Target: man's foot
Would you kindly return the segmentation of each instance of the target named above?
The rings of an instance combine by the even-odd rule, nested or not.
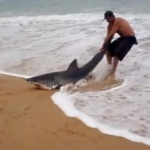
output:
[[[110,75],[114,75],[115,74],[115,70],[111,69],[110,74]]]
[[[107,77],[114,78],[115,78],[115,71],[114,70],[110,70],[110,71]]]

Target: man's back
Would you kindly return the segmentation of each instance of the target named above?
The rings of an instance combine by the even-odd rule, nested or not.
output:
[[[123,35],[123,37],[128,36],[134,36],[135,34],[131,26],[130,25],[125,19],[121,18],[117,17],[119,18],[115,18],[115,21],[112,26],[114,25],[118,25],[118,29],[117,33],[122,37]]]

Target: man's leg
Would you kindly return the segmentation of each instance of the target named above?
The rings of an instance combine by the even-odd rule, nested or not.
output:
[[[119,60],[117,57],[114,57],[113,60],[113,64],[111,73],[114,74],[115,74],[116,70],[118,66]]]
[[[116,48],[114,52],[113,66],[112,71],[113,75],[115,73],[118,66],[119,61],[122,61],[127,54],[131,49],[132,47],[135,43],[133,39],[129,37],[130,38],[125,38],[121,40],[120,41],[120,42]]]
[[[108,51],[106,54],[107,62],[110,66],[112,63],[112,57],[109,53]]]
[[[127,38],[126,39],[122,39],[116,48],[114,52],[113,64],[112,68],[112,72],[110,73],[115,74],[116,71],[118,66],[119,61],[122,61],[127,54],[130,50],[134,44],[134,42],[133,41],[129,41],[131,40]]]
[[[112,63],[112,59],[114,56],[114,52],[116,48],[120,42],[120,38],[119,38],[115,40],[108,45],[106,53],[107,62],[110,66]]]

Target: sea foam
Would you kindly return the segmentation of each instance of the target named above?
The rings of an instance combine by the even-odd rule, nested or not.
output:
[[[33,76],[29,76],[17,74],[13,73],[7,72],[0,70],[0,74],[2,74],[12,76],[24,78],[29,78]]]
[[[82,121],[84,123],[88,126],[92,128],[96,128],[101,132],[105,134],[117,136],[120,136],[135,142],[145,143],[144,144],[150,145],[150,139],[148,138],[147,138],[133,134],[126,130],[120,129],[116,129],[108,125],[103,124],[99,122],[98,122],[92,118],[82,112],[77,110],[74,105],[74,100],[72,98],[73,95],[69,95],[67,92],[63,91],[59,91],[59,92],[54,93],[51,97],[55,105],[56,104],[65,114],[66,115],[70,117],[75,117]]]

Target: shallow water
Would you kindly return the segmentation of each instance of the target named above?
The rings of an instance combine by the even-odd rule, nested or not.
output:
[[[10,17],[2,15],[0,19],[0,69],[4,71],[31,76],[43,73],[66,69],[71,61],[76,58],[77,58],[79,66],[83,65],[97,53],[105,35],[107,22],[101,20],[103,17],[103,12],[93,6],[92,8],[87,10],[87,8],[80,12],[72,14],[69,13],[61,15],[48,13],[47,15],[40,13],[34,16],[30,14],[25,16],[14,15]],[[123,16],[129,21],[134,28],[138,39],[139,45],[135,45],[125,59],[119,66],[116,77],[117,80],[123,80],[123,87],[115,90],[103,91],[99,89],[91,91],[89,90],[77,94],[73,96],[75,108],[81,111],[88,115],[100,123],[119,129],[124,129],[141,136],[150,138],[150,115],[149,117],[150,111],[149,107],[150,99],[150,71],[149,60],[150,56],[148,44],[140,47],[142,43],[149,42],[150,32],[149,34],[150,26],[150,16],[146,11],[144,12],[136,13],[129,11],[123,14],[118,10],[117,16]],[[96,68],[93,73],[100,82],[105,77],[108,72],[108,69],[105,57],[100,64]]]

